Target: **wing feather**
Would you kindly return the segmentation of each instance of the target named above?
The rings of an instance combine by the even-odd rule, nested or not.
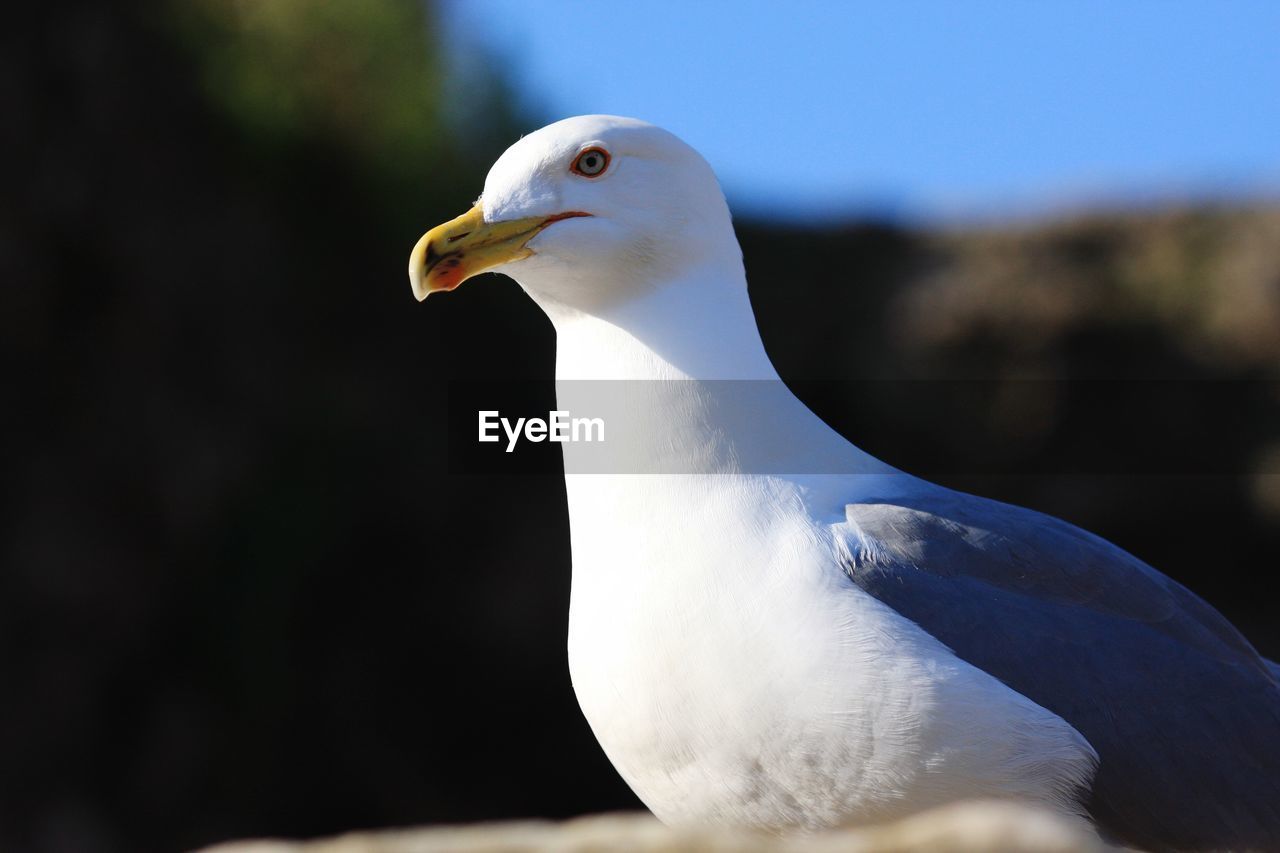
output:
[[[1099,825],[1122,841],[1149,849],[1273,849],[1280,841],[1280,668],[1263,658],[1223,616],[1192,592],[1111,543],[1048,515],[938,488],[913,498],[862,502],[846,507],[844,569],[855,584],[934,635],[957,654],[1068,721],[1087,738],[1102,757],[1088,808]]]

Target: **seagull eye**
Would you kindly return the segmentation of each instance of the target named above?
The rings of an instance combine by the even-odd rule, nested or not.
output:
[[[610,160],[610,156],[603,148],[593,147],[583,151],[576,157],[571,166],[571,172],[587,177],[596,177],[603,173],[608,167]]]

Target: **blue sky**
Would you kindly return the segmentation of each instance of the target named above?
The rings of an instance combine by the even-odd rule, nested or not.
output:
[[[1196,2],[1192,0],[1012,0],[829,2],[570,0],[445,0],[445,25],[461,61],[496,62],[529,113],[549,120],[593,111],[632,115],[663,125],[696,146],[716,168],[736,211],[802,218],[874,214],[910,219],[967,219],[1030,214],[1094,205],[1227,196],[1280,196],[1280,0]]]

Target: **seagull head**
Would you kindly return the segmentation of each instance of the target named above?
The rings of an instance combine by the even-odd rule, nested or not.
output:
[[[559,121],[522,138],[503,153],[489,171],[481,197],[470,211],[425,233],[411,253],[408,277],[419,301],[434,292],[452,290],[480,272],[499,271],[515,278],[544,309],[556,306],[592,313],[678,280],[682,271],[718,257],[741,263],[724,196],[710,166],[696,151],[669,132],[639,120],[593,114]]]

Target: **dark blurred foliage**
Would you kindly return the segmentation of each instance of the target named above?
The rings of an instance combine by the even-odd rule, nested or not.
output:
[[[425,307],[413,303],[403,272],[408,251],[423,229],[467,209],[495,155],[540,120],[514,115],[491,63],[473,54],[446,68],[431,7],[415,2],[197,0],[156,6],[85,2],[25,6],[31,21],[0,30],[0,139],[11,154],[0,214],[0,335],[6,383],[0,602],[0,850],[170,850],[248,834],[310,835],[366,826],[573,813],[637,805],[599,751],[574,702],[563,655],[570,562],[561,482],[553,478],[448,475],[442,413],[449,379],[551,375],[552,328],[513,283],[489,276]],[[1280,360],[1280,219],[1275,212],[1191,212],[1084,220],[1051,228],[935,234],[872,225],[818,230],[746,224],[740,228],[763,333],[780,371],[844,434],[898,466],[1067,517],[1113,539],[1209,597],[1273,656],[1280,644],[1263,586],[1280,550],[1280,439],[1273,379]],[[1111,396],[1102,411],[1077,379],[1118,376],[1228,388],[1231,422],[1195,395]],[[861,381],[853,399],[801,380],[834,377]],[[980,394],[940,390],[978,377]],[[1208,467],[1195,463],[1204,446],[1221,449]],[[1130,449],[1156,464],[1128,468]]]

